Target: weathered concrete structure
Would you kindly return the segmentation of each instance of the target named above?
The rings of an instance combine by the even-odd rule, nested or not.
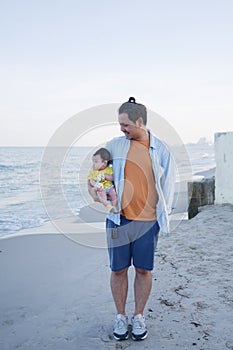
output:
[[[213,177],[211,178],[207,178],[200,181],[193,182],[189,182],[188,185],[188,198],[189,202],[188,213],[188,218],[190,219],[197,215],[198,211],[198,207],[206,205],[213,205],[215,200],[215,178]]]
[[[205,205],[218,204],[225,204],[223,203],[233,204],[233,132],[221,132],[215,134],[215,159],[216,163],[215,176],[211,178],[206,178],[200,181],[190,182],[188,184],[188,202],[189,200],[188,215],[189,219],[197,215],[198,211],[198,207]]]
[[[215,134],[215,149],[216,171],[216,184],[215,199],[215,203],[218,204],[228,203],[233,204],[233,132],[223,132]]]

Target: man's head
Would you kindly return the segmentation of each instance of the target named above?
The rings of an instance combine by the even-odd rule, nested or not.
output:
[[[137,103],[134,97],[130,97],[128,101],[122,104],[119,109],[119,115],[125,113],[128,115],[129,120],[130,120],[135,123],[140,118],[142,118],[143,124],[146,125],[147,123],[147,111],[145,106],[141,104]]]
[[[125,135],[128,139],[143,139],[147,134],[146,126],[147,120],[147,111],[145,106],[141,104],[137,103],[136,104],[135,98],[131,97],[127,100],[129,101],[122,104],[119,109],[119,121],[121,128],[121,130]]]

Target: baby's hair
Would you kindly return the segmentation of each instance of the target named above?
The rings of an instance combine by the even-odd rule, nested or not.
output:
[[[106,160],[107,161],[107,165],[111,164],[111,155],[109,151],[105,148],[101,148],[97,150],[93,155],[93,156],[100,155],[101,159],[104,161]]]

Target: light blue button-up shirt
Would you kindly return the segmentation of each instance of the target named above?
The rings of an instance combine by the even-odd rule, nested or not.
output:
[[[175,162],[166,144],[150,133],[150,149],[149,149],[155,180],[157,190],[159,198],[156,209],[156,217],[162,233],[169,233],[169,220],[168,216],[171,212],[174,193],[175,181]],[[124,187],[124,170],[127,156],[130,146],[130,141],[124,136],[120,137],[117,137],[106,143],[106,147],[111,154],[113,162],[114,178],[114,182],[118,198],[118,208],[121,209],[121,200]],[[108,213],[107,218],[113,221],[116,225],[120,225],[120,213],[115,214],[111,213]]]

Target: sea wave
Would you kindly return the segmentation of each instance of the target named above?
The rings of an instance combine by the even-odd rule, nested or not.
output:
[[[11,234],[20,230],[40,226],[49,221],[49,218],[41,197],[40,178],[40,170],[43,148],[27,148],[16,147],[0,149],[1,164],[0,165],[0,195],[1,199],[0,208],[0,235]],[[67,156],[57,182],[53,178],[48,180],[48,194],[55,208],[55,214],[58,219],[64,216],[63,206],[65,201],[70,211],[76,215],[82,207],[88,203],[83,188],[86,184],[84,173],[88,171],[87,163],[85,157],[90,154],[90,149],[76,148],[70,152]],[[193,174],[213,168],[215,166],[213,146],[188,145],[187,150],[189,154]],[[180,172],[178,181],[184,181],[190,171],[190,165],[185,162],[182,165],[182,156],[179,163]],[[60,186],[62,191],[62,199],[57,194],[57,186]],[[85,163],[82,162],[85,158]]]

